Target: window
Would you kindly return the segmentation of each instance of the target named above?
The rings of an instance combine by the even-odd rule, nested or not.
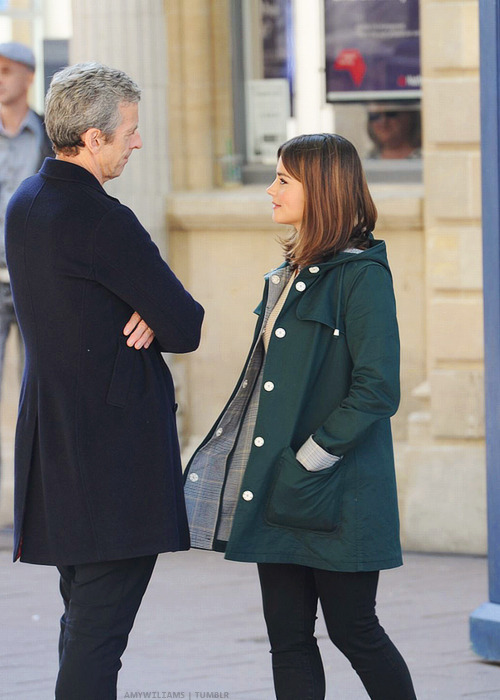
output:
[[[363,159],[369,181],[421,181],[420,69],[418,0],[321,0],[308,0],[308,11],[315,9],[316,23],[306,36],[300,34],[304,8],[301,0],[243,0],[233,3],[233,83],[235,122],[235,152],[243,155],[243,182],[267,182],[274,171],[276,149],[296,130],[333,130],[352,141]],[[305,71],[310,71],[314,83],[314,71],[324,71],[324,79],[312,93]],[[319,65],[308,60],[317,51]],[[306,120],[300,116],[306,105],[308,112]],[[295,95],[295,81],[302,90]],[[309,116],[314,126],[309,128]]]

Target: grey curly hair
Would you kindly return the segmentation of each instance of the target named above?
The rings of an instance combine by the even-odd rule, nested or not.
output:
[[[80,136],[90,128],[97,128],[103,133],[106,140],[111,141],[120,119],[118,107],[122,103],[136,103],[140,101],[141,91],[135,82],[122,71],[94,62],[75,64],[54,74],[45,101],[45,124],[48,135],[52,142],[55,152],[67,155],[76,155],[84,144]]]

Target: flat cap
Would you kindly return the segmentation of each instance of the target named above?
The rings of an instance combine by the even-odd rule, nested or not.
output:
[[[18,42],[6,42],[4,43],[0,43],[0,55],[6,58],[24,65],[34,72],[35,69],[35,57],[33,51],[27,46]]]

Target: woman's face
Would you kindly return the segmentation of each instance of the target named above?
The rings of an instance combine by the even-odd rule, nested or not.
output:
[[[302,184],[288,173],[284,167],[280,156],[277,167],[275,180],[266,190],[272,198],[273,213],[272,218],[275,223],[286,224],[294,227],[299,231],[301,226],[304,209],[304,190]]]

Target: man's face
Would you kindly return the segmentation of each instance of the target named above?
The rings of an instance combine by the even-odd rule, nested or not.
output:
[[[138,130],[138,103],[120,103],[119,108],[121,120],[112,137],[103,146],[99,156],[102,180],[104,182],[117,177],[121,174],[133,150],[142,148],[142,140]]]
[[[21,100],[24,102],[27,98],[27,94],[33,80],[34,73],[26,66],[22,64],[0,56],[0,105],[10,106]]]

